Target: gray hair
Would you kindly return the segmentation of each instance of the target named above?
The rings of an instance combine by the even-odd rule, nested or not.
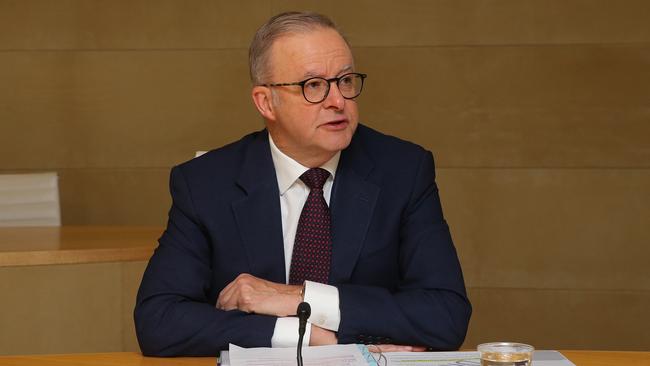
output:
[[[315,30],[319,28],[328,28],[336,30],[347,43],[347,41],[333,21],[326,16],[313,12],[285,12],[274,16],[258,29],[254,36],[249,49],[249,68],[251,80],[254,85],[260,85],[266,83],[270,72],[269,67],[269,54],[274,41],[283,36],[294,34],[304,33]]]

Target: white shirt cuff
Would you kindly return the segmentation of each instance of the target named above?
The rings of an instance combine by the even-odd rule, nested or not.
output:
[[[271,346],[274,348],[296,347],[298,343],[298,337],[299,319],[296,317],[283,317],[277,319],[271,341]],[[311,326],[308,322],[303,341],[303,347],[307,347],[309,344],[311,332]]]
[[[304,301],[310,304],[311,310],[311,315],[309,318],[309,322],[322,328],[337,332],[339,327],[340,321],[339,294],[338,289],[334,286],[324,284],[310,281],[305,281]]]

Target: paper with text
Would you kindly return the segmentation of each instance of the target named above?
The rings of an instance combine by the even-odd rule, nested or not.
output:
[[[305,366],[360,366],[377,365],[367,351],[366,346],[350,344],[352,345],[339,345],[312,347],[306,347],[302,349],[303,362]],[[229,366],[296,366],[296,348],[243,348],[230,343],[228,355]]]

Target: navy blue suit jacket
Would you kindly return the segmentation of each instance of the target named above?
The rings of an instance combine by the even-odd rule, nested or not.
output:
[[[340,343],[360,343],[366,341],[426,346],[441,350],[457,349],[464,340],[471,312],[457,255],[441,209],[431,153],[414,144],[381,134],[360,124],[348,148],[342,151],[330,200],[332,220],[332,262],[329,283],[339,289],[341,319],[337,336]],[[135,310],[135,320],[138,339],[144,355],[215,355],[231,343],[246,347],[270,346],[276,317],[215,309],[218,293],[240,274],[245,273],[279,283],[285,283],[285,267],[279,191],[266,130],[248,135],[237,142],[213,151],[173,168],[170,181],[173,202],[167,226],[143,276]]]

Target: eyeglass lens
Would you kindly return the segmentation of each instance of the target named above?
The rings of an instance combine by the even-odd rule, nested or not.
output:
[[[329,93],[330,87],[330,83],[328,80],[321,78],[313,78],[308,80],[307,80],[303,86],[303,92],[304,96],[309,102],[316,103],[323,101]],[[347,99],[351,99],[357,97],[361,92],[363,84],[363,77],[359,74],[346,74],[337,80],[337,85],[342,96]]]

